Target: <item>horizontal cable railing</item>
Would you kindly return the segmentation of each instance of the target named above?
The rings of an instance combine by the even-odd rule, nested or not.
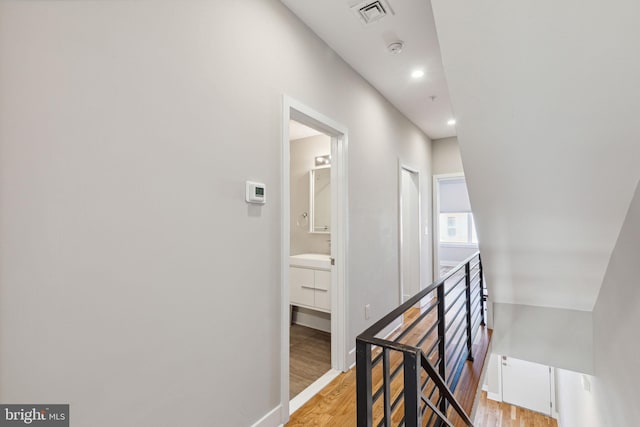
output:
[[[415,427],[453,425],[447,416],[448,412],[455,413],[467,427],[473,424],[453,394],[459,381],[466,360],[473,360],[472,345],[480,327],[485,325],[484,310],[484,283],[481,259],[478,251],[451,271],[392,311],[356,338],[357,425],[361,427],[398,426]]]

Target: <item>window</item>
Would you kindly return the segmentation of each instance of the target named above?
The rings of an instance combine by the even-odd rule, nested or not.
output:
[[[456,222],[457,224],[457,218],[454,216],[448,216],[447,219],[447,236],[450,238],[455,238],[455,237],[457,233]]]
[[[468,212],[457,212],[453,213],[440,213],[440,243],[473,244],[477,244],[477,237],[472,213]]]

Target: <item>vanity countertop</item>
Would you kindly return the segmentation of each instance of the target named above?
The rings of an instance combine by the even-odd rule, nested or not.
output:
[[[309,253],[307,254],[302,254],[294,255],[290,256],[290,266],[295,267],[311,268],[329,270],[331,269],[331,259],[330,255],[326,254],[321,254]]]

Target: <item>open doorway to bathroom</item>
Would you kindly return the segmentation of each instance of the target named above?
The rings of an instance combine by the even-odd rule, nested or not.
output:
[[[281,271],[282,277],[281,300],[282,317],[281,328],[281,399],[283,422],[288,421],[288,415],[294,412],[355,361],[355,352],[347,343],[346,299],[347,251],[347,128],[296,100],[284,96],[282,122],[282,216]]]
[[[290,120],[289,127],[290,151],[290,262],[289,274],[291,327],[290,325],[290,366],[289,370],[290,398],[294,399],[331,369],[331,162],[331,137],[319,131],[294,120]]]

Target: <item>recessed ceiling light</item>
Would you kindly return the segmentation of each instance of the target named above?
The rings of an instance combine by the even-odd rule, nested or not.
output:
[[[447,124],[451,126],[455,125],[456,124],[456,120],[455,119],[451,119],[447,121]]]
[[[418,70],[414,70],[411,74],[411,77],[415,79],[418,79],[424,76],[425,72],[423,70],[419,69]]]

